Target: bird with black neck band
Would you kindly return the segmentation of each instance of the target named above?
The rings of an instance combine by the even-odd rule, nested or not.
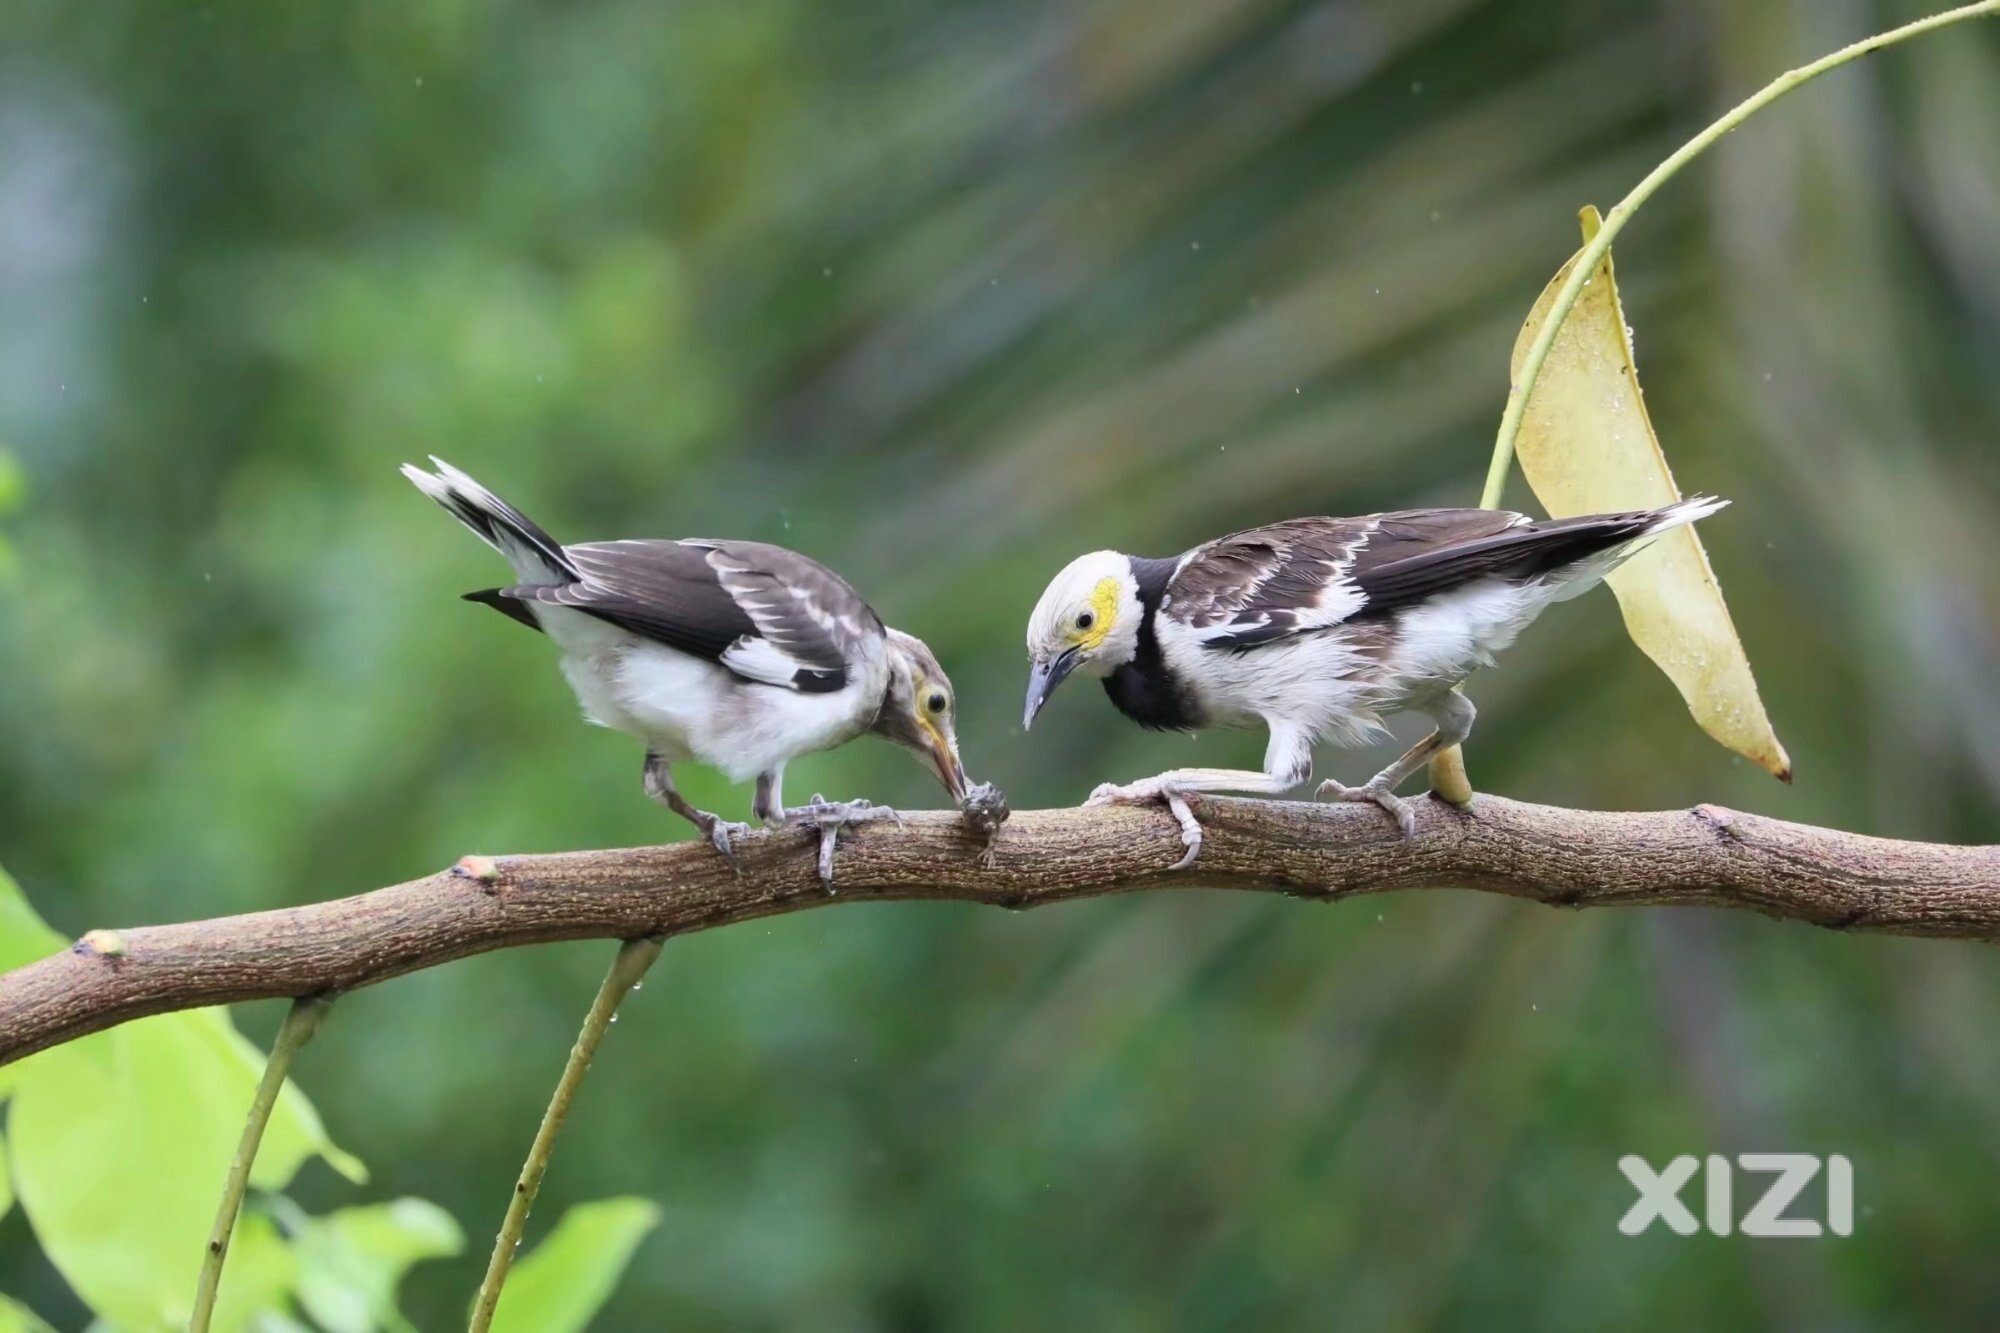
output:
[[[1145,728],[1192,731],[1215,727],[1263,726],[1269,738],[1262,770],[1181,767],[1131,784],[1100,784],[1086,804],[1165,803],[1180,823],[1186,851],[1177,868],[1193,863],[1203,835],[1186,797],[1208,791],[1280,796],[1307,782],[1319,741],[1357,747],[1385,733],[1384,716],[1407,711],[1430,717],[1436,730],[1362,785],[1322,782],[1319,796],[1377,804],[1411,837],[1416,813],[1395,790],[1437,754],[1469,737],[1477,711],[1459,687],[1551,604],[1580,595],[1660,533],[1714,514],[1726,501],[1699,496],[1653,510],[1538,521],[1519,513],[1480,509],[1424,509],[1343,518],[1305,517],[1235,533],[1164,559],[1101,550],[1076,558],[1051,581],[1030,616],[1026,638],[1030,667],[1023,726],[1029,728],[1062,681],[1075,674],[1099,678],[1117,709]]]

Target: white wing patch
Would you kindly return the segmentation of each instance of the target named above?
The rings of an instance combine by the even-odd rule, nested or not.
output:
[[[792,657],[770,639],[757,636],[744,636],[739,638],[720,655],[721,664],[736,675],[762,683],[796,689],[799,672],[813,670],[811,666]],[[758,619],[755,610],[745,606],[753,620]]]

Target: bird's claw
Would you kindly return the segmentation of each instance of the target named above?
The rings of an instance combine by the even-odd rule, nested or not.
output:
[[[829,802],[816,792],[807,805],[783,812],[784,822],[790,826],[809,828],[817,833],[819,840],[817,867],[821,884],[830,895],[834,892],[833,860],[840,830],[849,826],[889,819],[902,826],[904,822],[900,812],[890,807],[876,805],[863,797],[844,802]]]
[[[711,817],[702,829],[711,845],[728,861],[733,872],[740,874],[733,839],[752,831],[749,824],[724,820],[717,817]]]
[[[1085,802],[1085,806],[1164,803],[1180,825],[1181,835],[1186,850],[1183,856],[1171,866],[1171,870],[1185,869],[1195,862],[1203,844],[1203,831],[1184,794],[1177,789],[1151,780],[1123,785],[1108,783],[1099,785]]]
[[[1347,802],[1374,803],[1395,819],[1404,838],[1413,838],[1416,834],[1416,819],[1413,805],[1407,800],[1398,796],[1383,782],[1377,779],[1357,787],[1351,787],[1329,778],[1321,784],[1316,793],[1319,799],[1333,799]]]

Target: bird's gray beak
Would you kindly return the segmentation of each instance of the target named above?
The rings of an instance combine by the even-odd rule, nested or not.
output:
[[[1023,722],[1024,730],[1029,729],[1051,693],[1074,669],[1080,660],[1080,649],[1071,647],[1047,662],[1032,663],[1025,704]]]

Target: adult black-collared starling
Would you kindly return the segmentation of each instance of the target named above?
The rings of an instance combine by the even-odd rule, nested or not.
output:
[[[1097,787],[1091,803],[1165,801],[1181,821],[1191,862],[1201,836],[1181,794],[1213,790],[1279,795],[1307,781],[1317,741],[1357,745],[1381,733],[1383,714],[1412,710],[1431,717],[1437,731],[1359,787],[1323,782],[1319,795],[1377,803],[1412,834],[1415,814],[1393,791],[1433,755],[1469,736],[1476,710],[1456,686],[1505,647],[1548,605],[1585,592],[1653,536],[1719,511],[1727,502],[1698,496],[1656,510],[1539,521],[1517,513],[1479,509],[1429,509],[1347,518],[1300,518],[1238,533],[1159,560],[1102,550],[1073,560],[1049,585],[1032,614],[1026,638],[1032,666],[1023,725],[1031,724],[1053,689],[1073,671],[1100,677],[1117,708],[1146,727],[1183,730],[1262,723],[1270,735],[1263,771],[1181,768],[1133,784]]]

